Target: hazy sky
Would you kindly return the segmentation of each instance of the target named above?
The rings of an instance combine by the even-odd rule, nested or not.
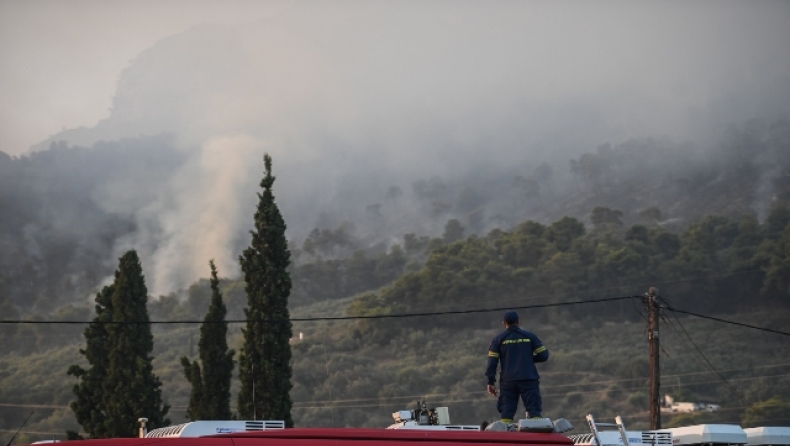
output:
[[[672,105],[675,100],[703,100],[696,113],[704,114],[721,105],[710,104],[711,89],[722,87],[723,78],[729,91],[717,91],[724,106],[727,94],[735,98],[740,85],[747,90],[755,82],[782,80],[788,69],[790,30],[790,2],[724,2],[720,1],[664,2],[490,2],[380,2],[380,5],[406,4],[413,14],[437,15],[436,34],[441,37],[443,27],[452,27],[454,9],[479,10],[486,24],[501,28],[501,33],[511,33],[518,27],[535,34],[523,36],[545,76],[537,79],[561,100],[564,89],[570,94],[610,91],[613,102],[641,100],[657,105]],[[291,8],[294,2],[193,0],[138,0],[134,1],[70,0],[0,1],[0,150],[14,155],[64,129],[92,125],[107,117],[120,73],[133,58],[165,36],[175,35],[199,23],[237,24],[252,23]],[[667,119],[645,110],[646,116],[629,115],[628,119]],[[322,2],[314,9],[332,11],[333,2]],[[481,38],[496,38],[497,29],[488,29]],[[686,67],[690,76],[686,79],[681,75]],[[495,54],[500,49],[493,47],[487,49]],[[698,76],[710,76],[709,83]]]
[[[604,143],[654,137],[716,144],[723,128],[757,118],[773,120],[790,114],[790,1],[597,1],[593,2],[430,0],[233,1],[207,0],[105,1],[0,1],[0,150],[17,155],[52,136],[76,144],[166,133],[175,135],[190,160],[162,185],[137,182],[134,193],[151,187],[148,202],[130,199],[127,188],[105,185],[91,198],[105,210],[133,214],[139,228],[158,228],[159,233],[139,232],[117,244],[118,251],[138,247],[145,265],[153,265],[152,290],[162,292],[186,285],[204,273],[206,259],[214,257],[221,271],[235,270],[239,243],[246,234],[263,151],[272,153],[278,178],[277,192],[293,238],[300,239],[314,227],[331,228],[344,221],[361,221],[367,205],[380,203],[388,187],[398,184],[408,193],[414,181],[436,176],[465,188],[486,175],[502,178],[530,171],[543,160],[567,169],[567,161]],[[413,232],[436,234],[445,222],[436,220],[424,228],[387,227],[389,234]],[[422,212],[412,203],[396,214],[402,217]],[[209,232],[214,239],[197,241],[197,235]]]
[[[0,123],[0,150],[10,154],[20,154],[31,146],[64,129],[95,125],[98,120],[108,117],[112,99],[120,73],[135,56],[164,37],[175,34],[201,23],[237,24],[263,18],[276,11],[287,2],[240,0],[29,0],[0,0]]]

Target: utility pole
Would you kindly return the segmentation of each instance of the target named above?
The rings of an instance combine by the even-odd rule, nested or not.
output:
[[[660,384],[660,376],[659,359],[660,355],[659,338],[659,306],[656,300],[658,297],[658,289],[652,286],[645,295],[644,301],[648,307],[648,331],[649,353],[650,381],[650,427],[652,430],[661,429],[660,406],[660,396],[659,392]]]

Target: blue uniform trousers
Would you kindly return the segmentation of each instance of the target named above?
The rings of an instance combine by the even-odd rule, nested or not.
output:
[[[503,420],[512,420],[516,412],[519,396],[520,396],[526,411],[530,418],[542,416],[542,402],[538,380],[518,380],[516,381],[504,381],[500,382],[500,395],[497,406]]]

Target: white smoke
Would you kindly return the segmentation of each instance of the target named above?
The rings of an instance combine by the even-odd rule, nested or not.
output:
[[[275,162],[275,193],[293,239],[301,239],[320,222],[333,225],[346,221],[364,221],[369,205],[378,210],[378,230],[395,235],[426,228],[435,233],[456,210],[419,227],[424,205],[411,193],[414,180],[436,176],[473,188],[482,177],[530,172],[543,161],[562,163],[607,141],[615,143],[639,137],[664,136],[680,141],[714,139],[727,124],[762,116],[770,118],[790,104],[790,15],[785,3],[652,3],[600,2],[568,5],[551,2],[484,3],[467,1],[397,2],[296,2],[266,19],[241,26],[202,25],[165,39],[139,55],[121,75],[110,118],[91,129],[54,136],[78,143],[171,132],[193,156],[161,189],[140,181],[120,179],[95,195],[105,209],[134,215],[138,231],[118,244],[118,251],[133,247],[140,252],[153,294],[180,288],[207,274],[207,261],[214,257],[222,275],[236,276],[238,249],[252,221],[263,150],[271,152]],[[389,187],[399,186],[404,193],[398,204],[384,199]]]
[[[255,189],[250,187],[262,173],[264,144],[249,135],[216,136],[202,144],[185,165],[173,174],[168,184],[134,214],[138,229],[136,233],[118,242],[115,258],[128,249],[137,249],[146,273],[149,292],[155,296],[184,288],[199,278],[208,276],[208,261],[213,258],[221,275],[235,277],[239,269],[235,249],[243,232],[238,228],[251,225],[256,202]],[[106,197],[108,201],[113,202],[113,197]]]

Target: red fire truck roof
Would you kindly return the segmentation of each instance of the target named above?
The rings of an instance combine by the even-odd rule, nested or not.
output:
[[[445,446],[479,444],[502,445],[560,446],[572,446],[573,442],[566,436],[550,433],[501,432],[467,432],[396,429],[321,428],[293,428],[289,429],[231,433],[197,438],[128,438],[100,439],[71,442],[76,446],[146,446],[150,445],[173,446],[333,446],[344,444],[356,446]]]

